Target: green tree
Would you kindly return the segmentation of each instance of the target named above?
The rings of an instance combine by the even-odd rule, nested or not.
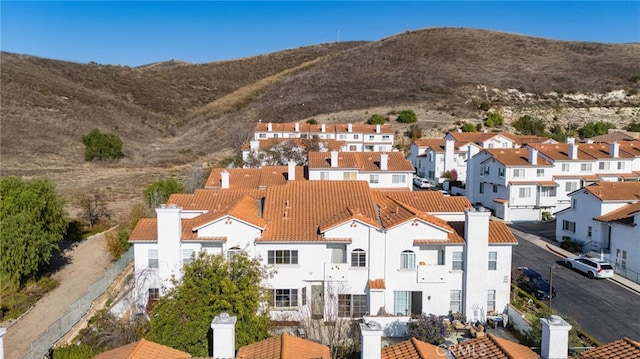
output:
[[[626,131],[639,132],[640,132],[640,122],[634,120],[634,121],[629,124],[624,128]]]
[[[117,160],[123,157],[122,146],[122,140],[117,135],[109,133],[101,133],[98,129],[94,129],[90,132],[82,137],[82,141],[85,146],[85,161],[95,161]]]
[[[533,135],[540,136],[544,135],[546,126],[542,120],[533,118],[528,115],[524,115],[517,120],[512,123],[512,126],[522,134],[525,135]]]
[[[5,177],[0,182],[0,231],[1,235],[0,244],[0,283],[7,283],[14,287],[19,287],[29,279],[35,278],[46,267],[52,255],[53,250],[58,249],[59,242],[63,239],[68,223],[67,215],[64,209],[64,201],[58,196],[54,185],[46,179],[34,179],[26,181],[16,177]]]
[[[474,124],[469,122],[465,122],[461,127],[461,131],[464,132],[477,132],[477,126]]]
[[[379,114],[374,114],[367,120],[367,124],[378,124],[380,125],[385,124],[386,120],[386,118]]]
[[[397,118],[397,122],[404,123],[413,123],[417,122],[417,117],[415,113],[411,110],[408,109],[406,110],[401,111]]]
[[[596,136],[601,135],[607,134],[609,129],[615,129],[616,127],[615,125],[609,122],[601,121],[595,122],[589,122],[582,127],[578,129],[578,133],[581,138],[588,138]]]
[[[307,120],[306,123],[309,124],[315,125],[319,123],[318,122],[317,120],[312,118],[312,119]]]
[[[143,196],[148,207],[151,213],[162,204],[166,203],[170,196],[175,193],[180,193],[184,191],[183,186],[175,178],[172,177],[160,180],[153,182],[146,187],[143,192]]]
[[[485,122],[486,126],[491,127],[497,126],[499,125],[503,125],[504,121],[504,119],[502,115],[497,111],[492,111],[487,113],[487,118]]]
[[[222,255],[211,255],[201,252],[191,262],[183,267],[183,277],[179,280],[174,280],[174,287],[156,303],[151,313],[149,340],[187,352],[194,356],[209,356],[208,336],[211,320],[222,312],[226,312],[238,317],[236,328],[236,348],[267,338],[271,327],[271,322],[267,312],[261,305],[267,299],[266,290],[260,285],[269,276],[257,258],[250,259],[245,253],[241,253],[228,260]]]

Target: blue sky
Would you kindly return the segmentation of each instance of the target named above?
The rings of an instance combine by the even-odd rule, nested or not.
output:
[[[172,59],[201,63],[239,58],[327,42],[360,40],[375,41],[404,31],[433,27],[464,27],[497,30],[552,39],[617,43],[640,42],[640,1],[574,1],[564,2],[542,1],[502,1],[492,2],[470,1],[459,2],[451,1],[374,2],[356,1],[330,2],[326,1],[250,2],[242,1],[228,2],[206,1],[193,2],[145,1],[140,2],[54,1],[38,2],[1,0],[0,5],[1,25],[0,48],[4,51],[84,63],[91,62],[135,66]]]

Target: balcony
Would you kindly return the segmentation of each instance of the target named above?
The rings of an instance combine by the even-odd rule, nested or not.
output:
[[[450,274],[450,270],[449,266],[441,265],[429,265],[419,264],[417,272],[417,283],[444,283],[448,282]]]

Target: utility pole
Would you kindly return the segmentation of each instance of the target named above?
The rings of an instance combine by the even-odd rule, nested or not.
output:
[[[551,312],[551,306],[553,294],[553,269],[557,268],[559,266],[555,265],[551,265],[550,267],[549,274],[549,300],[548,298],[549,303],[548,306]]]

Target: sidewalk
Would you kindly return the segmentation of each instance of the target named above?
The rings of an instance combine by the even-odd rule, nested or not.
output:
[[[509,229],[516,235],[563,258],[575,256],[576,255],[557,246],[557,242],[548,240],[536,235],[519,230],[509,226]],[[635,292],[640,296],[640,284],[634,282],[615,273],[614,276],[611,280],[622,286],[623,286],[630,290]]]

